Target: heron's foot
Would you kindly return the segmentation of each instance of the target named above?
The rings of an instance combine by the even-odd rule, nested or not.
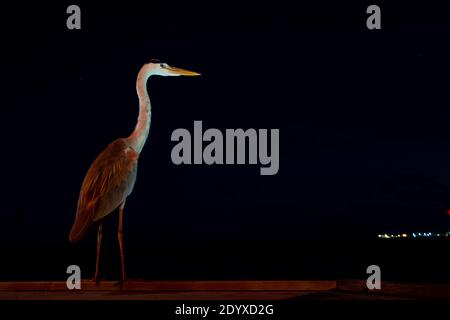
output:
[[[100,285],[101,279],[99,277],[95,277],[92,279],[90,280],[96,284],[94,285],[98,285],[96,286]]]
[[[119,286],[117,287],[122,288],[124,283],[127,281],[127,278],[123,278],[120,280],[116,283],[115,282],[115,286]]]

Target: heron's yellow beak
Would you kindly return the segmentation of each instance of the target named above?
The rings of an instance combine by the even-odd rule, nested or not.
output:
[[[168,69],[172,75],[190,76],[200,76],[201,74],[196,72],[183,69],[175,67],[170,66],[166,69]]]

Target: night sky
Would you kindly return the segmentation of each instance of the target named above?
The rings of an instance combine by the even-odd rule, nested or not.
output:
[[[441,231],[450,229],[450,109],[449,104],[450,22],[444,8],[399,1],[396,5],[379,3],[382,11],[382,30],[366,29],[366,9],[372,2],[301,4],[298,8],[280,3],[276,5],[222,3],[129,2],[123,3],[77,1],[42,4],[18,4],[4,12],[2,19],[2,105],[0,109],[2,142],[1,226],[0,239],[2,249],[68,247],[68,234],[75,215],[77,199],[83,177],[98,153],[116,138],[129,136],[134,127],[138,111],[135,81],[139,68],[154,57],[172,65],[203,73],[201,77],[151,78],[148,87],[153,107],[150,135],[139,160],[137,183],[125,209],[125,236],[129,246],[218,241],[306,241],[315,239],[356,241],[375,238],[377,233],[404,231]],[[171,132],[179,127],[193,131],[193,120],[203,120],[203,128],[280,128],[280,169],[276,176],[259,176],[259,165],[174,165],[171,161]],[[82,30],[69,31],[66,27],[66,7],[74,2],[82,9]],[[107,233],[114,234],[118,214],[113,214]],[[96,232],[90,232],[87,241],[93,244]]]

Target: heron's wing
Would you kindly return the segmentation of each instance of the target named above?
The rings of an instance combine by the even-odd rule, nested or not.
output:
[[[97,158],[91,166],[87,173],[82,185],[79,197],[75,221],[70,234],[71,241],[76,241],[81,238],[92,223],[106,216],[119,206],[131,192],[135,183],[137,168],[138,153],[128,146],[124,139],[118,139],[109,145]]]

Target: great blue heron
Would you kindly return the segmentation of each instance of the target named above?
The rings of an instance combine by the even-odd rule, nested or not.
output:
[[[146,86],[148,78],[153,75],[166,76],[196,76],[201,74],[195,72],[173,67],[158,61],[153,60],[141,68],[137,77],[136,86],[139,99],[139,114],[136,127],[129,137],[115,140],[102,151],[90,167],[83,181],[78,201],[76,217],[69,236],[70,242],[76,242],[82,238],[93,224],[98,224],[96,266],[94,279],[97,283],[99,279],[99,260],[102,237],[102,220],[119,207],[118,239],[120,248],[122,273],[120,281],[126,281],[123,247],[123,211],[126,200],[132,191],[136,178],[138,159],[148,136],[151,117],[151,105]]]

